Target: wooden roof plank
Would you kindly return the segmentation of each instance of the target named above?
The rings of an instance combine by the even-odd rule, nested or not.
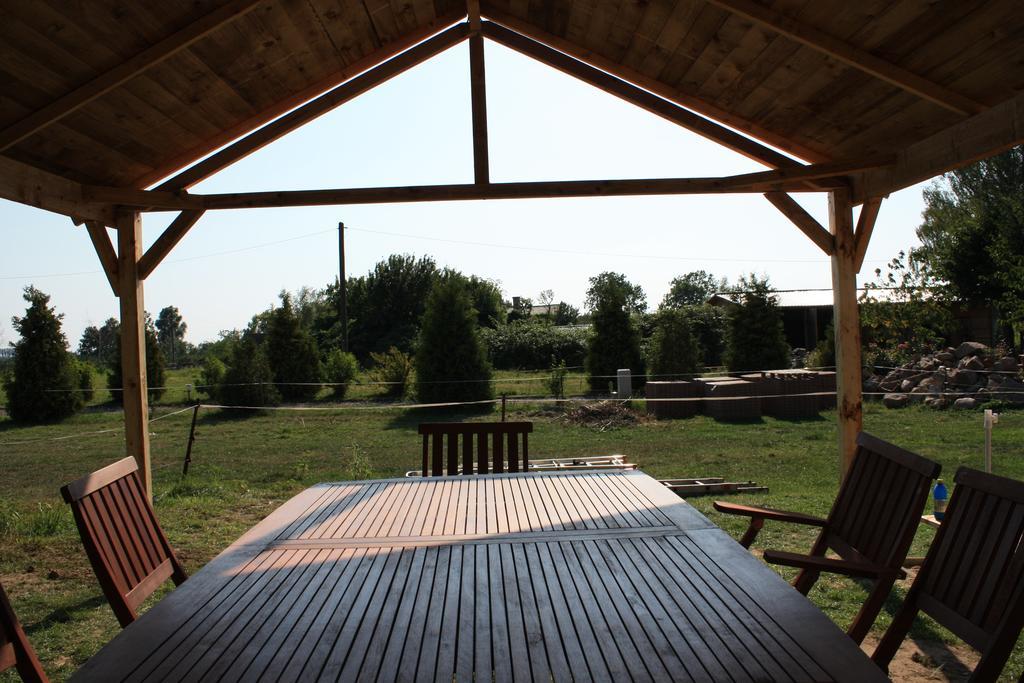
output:
[[[896,65],[879,58],[873,54],[750,0],[706,0],[711,3],[764,25],[812,48],[898,87],[960,114],[967,115],[978,113],[984,109],[983,105]]]
[[[130,59],[77,88],[18,122],[0,132],[0,152],[37,131],[55,122],[154,65],[167,58],[255,7],[262,0],[233,0],[176,32]]]

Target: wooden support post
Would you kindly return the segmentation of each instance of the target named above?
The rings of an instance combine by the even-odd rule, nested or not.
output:
[[[861,354],[860,326],[856,287],[856,245],[854,237],[852,205],[849,190],[835,190],[829,193],[829,222],[835,245],[831,260],[834,304],[834,319],[836,362],[838,435],[841,470],[841,477],[845,477],[852,463],[856,449],[856,438],[862,427]]]
[[[470,72],[474,165],[474,180],[476,184],[489,184],[489,156],[487,126],[484,44],[481,32],[480,10],[478,0],[471,0],[467,3],[468,21],[471,32],[469,40]]]
[[[145,318],[142,281],[139,276],[138,264],[142,254],[142,229],[141,214],[136,211],[119,213],[116,220],[118,232],[118,266],[121,322],[121,355],[123,386],[122,394],[124,415],[126,454],[136,458],[147,495],[152,499],[152,480],[148,423],[148,405],[145,342],[144,332]]]

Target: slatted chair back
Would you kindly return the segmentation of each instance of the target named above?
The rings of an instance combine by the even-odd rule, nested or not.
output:
[[[855,458],[831,510],[821,541],[847,559],[866,558],[878,565],[898,569],[906,557],[920,521],[920,516],[930,495],[932,481],[938,477],[941,467],[936,463],[862,431],[858,436]]]
[[[28,683],[45,683],[48,679],[37,656],[27,638],[12,608],[1,583],[0,585],[0,673],[11,668],[16,668],[22,679]]]
[[[422,437],[422,476],[433,476],[465,474],[479,474],[527,471],[529,462],[528,449],[528,435],[533,429],[533,422],[500,422],[496,423],[427,423],[419,425],[419,433]]]
[[[944,518],[904,603],[873,655],[875,662],[886,668],[905,637],[918,611],[923,611],[979,651],[982,656],[972,676],[971,681],[994,681],[998,679],[1024,625],[1024,483],[963,467],[955,475],[955,487]]]
[[[88,557],[105,595],[122,626],[126,626],[136,619],[138,606],[169,578],[178,586],[188,577],[161,529],[143,488],[134,458],[128,457],[61,488],[62,497],[71,507]]]

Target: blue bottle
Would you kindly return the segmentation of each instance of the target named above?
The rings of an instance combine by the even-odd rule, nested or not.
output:
[[[938,479],[934,489],[934,516],[936,520],[941,522],[943,520],[949,496],[948,491],[942,479]]]

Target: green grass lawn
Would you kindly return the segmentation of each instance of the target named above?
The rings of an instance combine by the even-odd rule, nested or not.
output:
[[[359,411],[324,405],[322,410],[259,413],[239,419],[211,409],[200,414],[191,473],[182,481],[181,468],[191,414],[189,410],[151,423],[157,515],[189,571],[194,572],[282,502],[312,483],[328,480],[399,476],[419,464],[418,421],[442,419],[494,419],[493,414],[431,413],[394,409],[363,402]],[[122,456],[121,413],[99,407],[56,426],[19,427],[0,418],[0,575],[51,677],[61,681],[120,630],[89,568],[69,512],[58,496],[59,486]],[[546,457],[623,453],[656,478],[707,476],[753,479],[770,487],[769,494],[737,496],[730,499],[825,515],[837,490],[838,476],[834,412],[813,420],[724,424],[701,417],[672,421],[646,421],[634,426],[606,431],[567,424],[550,405],[512,405],[509,418],[534,420],[531,455]],[[960,464],[982,466],[982,418],[979,412],[939,412],[917,407],[892,412],[872,403],[866,407],[865,429],[940,462],[949,478]],[[1004,413],[995,435],[996,473],[1024,479],[1024,411]],[[826,576],[812,592],[811,598],[845,629],[866,592],[854,582]],[[767,524],[756,545],[799,551],[809,549],[814,531]],[[691,501],[733,535],[741,534],[744,522],[712,512],[710,497]],[[153,413],[158,418],[180,408],[184,396],[167,393]],[[915,630],[916,637],[941,641],[950,637],[937,627],[922,623]],[[1005,676],[1014,681],[1024,667],[1024,647],[1019,645]],[[539,385],[507,382],[508,389],[523,395],[544,393]],[[923,554],[933,533],[922,527],[912,554]],[[167,384],[187,382],[191,372],[175,371]],[[879,635],[889,623],[891,613],[884,611],[874,630]],[[904,591],[900,587],[888,608],[895,609]]]

